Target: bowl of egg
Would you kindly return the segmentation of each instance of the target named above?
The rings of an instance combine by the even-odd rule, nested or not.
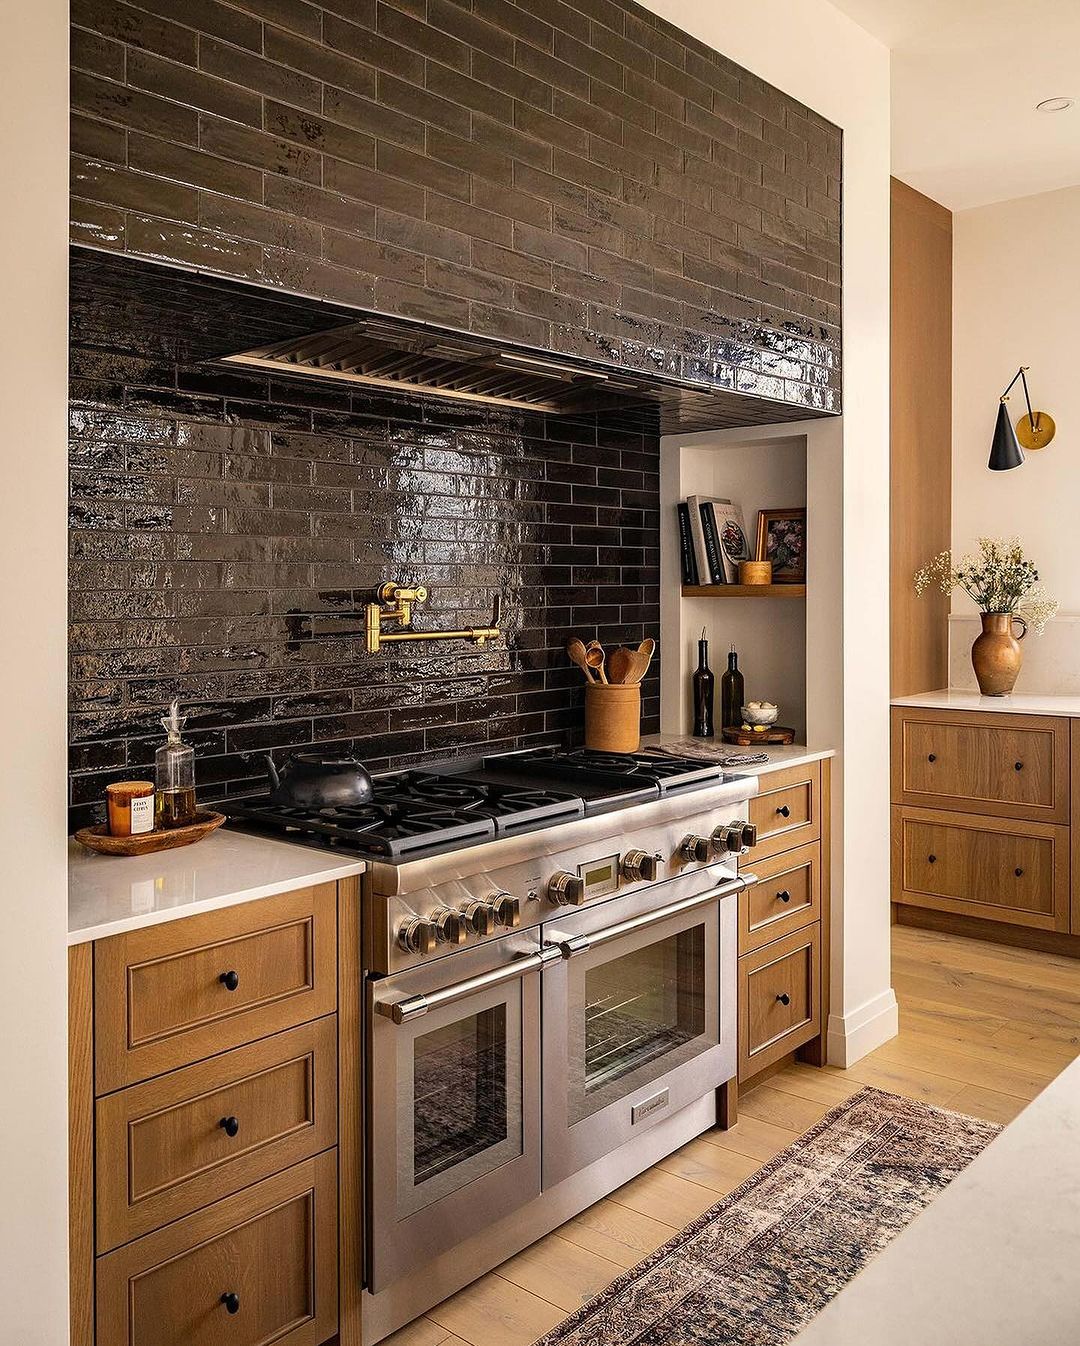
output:
[[[762,730],[775,723],[779,715],[779,709],[777,705],[766,701],[754,701],[742,706],[741,713],[744,727]]]

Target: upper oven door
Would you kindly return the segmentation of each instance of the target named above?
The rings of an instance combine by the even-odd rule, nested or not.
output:
[[[369,1272],[371,1289],[381,1291],[407,1271],[415,1270],[540,1192],[539,1012],[541,968],[561,956],[554,950],[542,952],[534,930],[441,958],[424,967],[369,983],[368,1126],[372,1231]]]
[[[560,946],[565,957],[545,975],[543,991],[544,1039],[543,1184],[548,1189],[714,1089],[736,1073],[737,901],[731,900],[747,881],[713,870],[693,873],[616,901],[604,903],[544,926],[544,941]]]

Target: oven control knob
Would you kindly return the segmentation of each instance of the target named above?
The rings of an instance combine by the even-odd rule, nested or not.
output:
[[[468,929],[462,914],[452,909],[443,907],[433,913],[431,919],[435,929],[437,942],[458,945],[466,942],[468,935]]]
[[[712,834],[711,840],[718,857],[728,853],[737,855],[742,853],[743,841],[742,824],[736,823],[717,827]]]
[[[494,910],[494,918],[496,925],[512,929],[516,928],[520,925],[521,917],[521,906],[518,899],[505,891],[500,891],[493,896],[492,903]]]
[[[679,854],[684,861],[691,862],[695,861],[706,862],[711,858],[712,846],[710,839],[694,835],[688,835],[682,842],[679,849]]]
[[[412,919],[403,923],[398,929],[397,940],[400,947],[407,952],[428,956],[434,952],[436,943],[436,927],[432,922],[420,919]]]
[[[637,881],[641,880],[649,882],[655,881],[658,876],[661,862],[659,855],[649,853],[639,849],[631,849],[624,853],[621,860],[621,871],[624,878],[629,881]]]
[[[488,936],[492,931],[495,924],[495,910],[488,902],[473,901],[468,903],[463,910],[463,916],[469,927],[477,934],[481,936]]]
[[[753,848],[757,843],[757,826],[747,821],[743,821],[735,825],[741,827],[742,837],[742,845],[747,848]]]
[[[553,875],[548,884],[548,895],[557,905],[581,905],[585,899],[585,887],[583,879],[566,871],[561,871]]]

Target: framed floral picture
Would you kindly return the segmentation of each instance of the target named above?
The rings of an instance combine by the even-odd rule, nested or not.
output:
[[[793,508],[759,510],[756,559],[771,561],[773,566],[772,583],[806,583],[806,507]]]

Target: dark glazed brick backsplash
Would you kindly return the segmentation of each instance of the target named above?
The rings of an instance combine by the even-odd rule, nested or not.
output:
[[[325,0],[197,0],[73,0],[73,240],[387,313],[825,411],[839,411],[841,135],[821,117],[629,0]]]
[[[267,341],[326,324],[326,307],[141,263],[75,250],[72,275],[71,532],[71,825],[97,820],[106,783],[149,774],[164,708],[174,694],[184,702],[204,802],[259,789],[266,779],[261,754],[310,745],[354,750],[374,767],[384,768],[479,751],[573,740],[582,725],[581,679],[561,649],[571,630],[613,644],[659,635],[658,436],[641,412],[571,420],[345,390],[200,364],[218,349],[260,336]],[[416,627],[486,624],[494,590],[503,592],[509,640],[480,650],[464,643],[397,646],[372,657],[364,649],[361,607],[372,587],[388,577],[427,583],[432,595],[416,615]],[[644,686],[644,730],[659,728],[658,668]]]

